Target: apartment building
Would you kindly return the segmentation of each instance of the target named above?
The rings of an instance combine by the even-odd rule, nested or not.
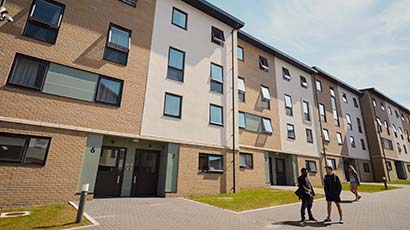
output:
[[[384,176],[388,181],[409,179],[410,171],[410,139],[409,135],[410,127],[410,111],[405,107],[396,102],[376,89],[372,88],[360,90],[364,93],[361,102],[363,107],[365,122],[366,130],[368,134],[369,146],[374,173],[376,181],[382,181]]]

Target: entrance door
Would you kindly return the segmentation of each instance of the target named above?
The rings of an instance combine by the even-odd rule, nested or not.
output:
[[[286,185],[286,180],[285,163],[285,159],[277,158],[276,159],[276,166],[277,184],[280,185]]]
[[[136,150],[134,167],[133,178],[133,183],[131,192],[132,196],[141,196],[146,197],[153,196],[157,196],[157,190],[159,171],[160,151],[145,150]]]
[[[269,174],[270,184],[273,185],[274,185],[273,176],[273,167],[272,169],[273,165],[273,161],[272,157],[269,157]]]
[[[407,179],[406,176],[406,172],[405,174],[403,163],[399,161],[395,161],[395,163],[397,174],[398,179],[402,179],[403,180]]]
[[[123,172],[125,160],[126,152],[126,148],[114,147],[103,146],[101,151],[96,182],[94,192],[94,197],[98,198],[115,197],[119,197],[121,194],[122,181],[123,177]]]

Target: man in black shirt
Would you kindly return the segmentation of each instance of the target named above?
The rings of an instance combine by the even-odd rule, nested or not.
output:
[[[343,225],[342,210],[340,204],[341,201],[340,196],[342,189],[342,185],[340,180],[338,176],[333,173],[333,170],[331,166],[327,166],[325,167],[327,175],[325,175],[324,182],[324,188],[326,197],[327,205],[327,211],[328,215],[324,222],[331,222],[331,210],[332,202],[335,202],[338,209],[340,219],[339,223]]]
[[[311,210],[313,205],[313,198],[315,195],[313,188],[309,179],[308,178],[308,174],[306,169],[302,167],[301,172],[301,176],[298,177],[298,189],[301,195],[300,196],[301,201],[302,199],[301,208],[301,222],[305,222],[306,218],[305,217],[305,211],[307,207],[309,219],[311,221],[316,221],[316,219],[314,218]]]

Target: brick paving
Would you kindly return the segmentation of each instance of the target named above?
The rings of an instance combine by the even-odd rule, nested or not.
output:
[[[96,199],[87,203],[86,212],[101,224],[95,227],[91,227],[86,229],[99,229],[103,230],[110,229],[157,230],[169,229],[184,230],[204,230],[273,229],[369,229],[373,230],[398,229],[409,229],[410,223],[410,187],[406,185],[403,189],[372,194],[364,194],[360,202],[352,203],[347,202],[342,204],[344,215],[345,224],[335,224],[328,226],[318,223],[313,223],[302,226],[297,222],[299,218],[299,204],[295,204],[242,213],[235,213],[179,198],[129,198],[107,199]],[[324,200],[319,200],[314,203],[313,213],[317,219],[322,220],[326,217],[326,205]],[[348,193],[342,193],[342,199],[347,201],[353,199],[353,195]],[[332,215],[332,220],[339,220],[335,205]]]

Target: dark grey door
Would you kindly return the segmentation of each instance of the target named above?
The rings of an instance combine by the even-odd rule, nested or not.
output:
[[[403,180],[407,179],[406,172],[404,171],[404,167],[402,162],[398,161],[395,161],[395,164],[398,178]]]
[[[157,190],[159,171],[160,151],[145,150],[136,150],[134,167],[133,178],[133,182],[131,192],[132,196],[138,196],[142,197],[157,196]]]
[[[285,164],[285,160],[280,158],[276,158],[276,169],[277,181],[277,185],[286,185],[286,177]]]
[[[94,192],[94,197],[98,198],[117,197],[121,196],[121,191],[123,176],[123,172],[126,154],[126,148],[114,147],[103,146],[101,151],[98,169],[96,182]]]
[[[273,185],[274,185],[273,176],[273,161],[272,157],[269,157],[269,174],[270,184]]]

